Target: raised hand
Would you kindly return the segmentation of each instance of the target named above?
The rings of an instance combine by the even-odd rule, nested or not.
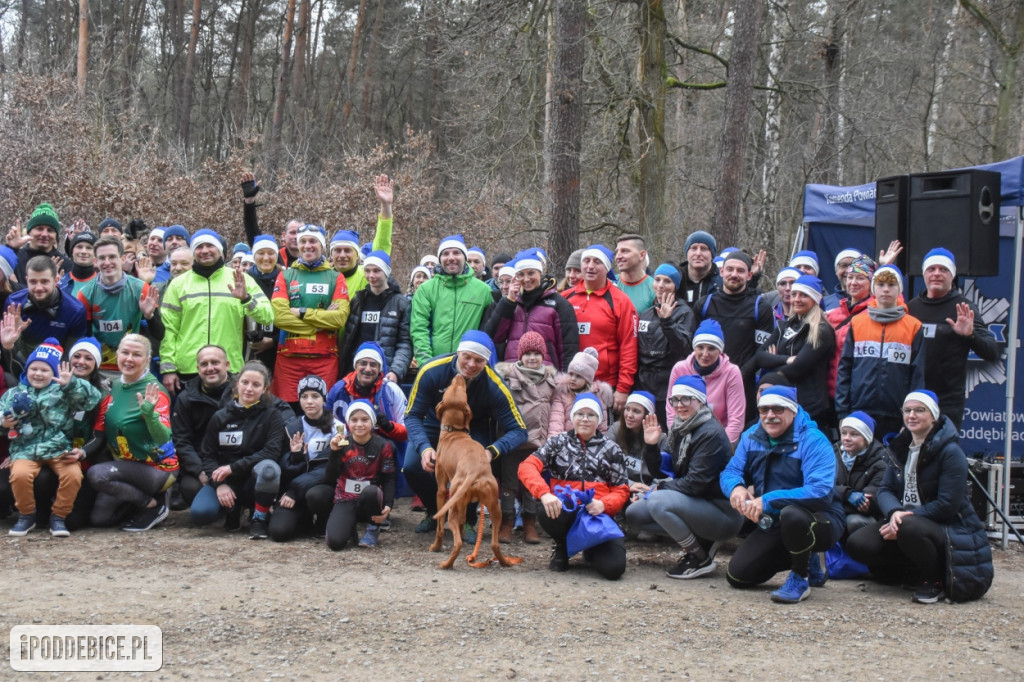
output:
[[[656,298],[657,303],[656,312],[659,317],[664,319],[670,317],[677,304],[677,300],[675,297],[674,293],[666,292]]]
[[[662,433],[656,415],[652,414],[648,414],[643,421],[644,440],[647,445],[656,445],[659,441]]]
[[[6,242],[9,247],[16,250],[25,244],[29,241],[29,237],[23,233],[20,220],[17,220],[14,225],[10,227],[6,235]]]
[[[135,263],[137,277],[147,283],[151,283],[155,277],[156,268],[151,259],[148,255],[139,255]]]
[[[393,191],[394,181],[390,179],[385,173],[376,177],[374,188],[376,196],[381,204],[383,209],[385,205],[389,207],[393,204]]]
[[[144,290],[140,297],[139,304],[140,309],[147,320],[152,317],[158,305],[159,299],[159,293],[155,286],[151,285]]]
[[[21,314],[21,306],[13,303],[8,306],[6,313],[0,322],[0,343],[6,350],[11,350],[22,333],[30,324],[30,321],[22,319]]]
[[[767,255],[765,250],[761,249],[753,258],[752,265],[750,272],[752,276],[756,276],[762,272]]]
[[[255,175],[251,172],[244,172],[241,177],[241,186],[245,203],[255,203],[255,197],[260,190],[260,186],[258,182],[255,181]]]
[[[147,383],[144,395],[142,393],[136,394],[137,396],[140,408],[145,404],[148,404],[155,407],[159,399],[160,395],[159,384],[152,382],[148,384]]]
[[[903,248],[899,240],[893,240],[885,251],[880,251],[878,260],[880,265],[890,265],[894,263],[897,257],[903,250]]]
[[[73,376],[70,366],[70,362],[60,362],[58,374],[55,378],[55,381],[61,386],[65,386],[69,383]]]
[[[946,317],[946,322],[950,325],[955,333],[962,336],[971,336],[974,331],[974,314],[970,307],[967,303],[960,303],[956,305],[957,317],[955,321]]]
[[[290,448],[292,453],[301,453],[304,448],[304,435],[303,431],[299,430],[290,438]]]
[[[233,286],[228,287],[228,289],[233,296],[241,301],[245,299],[248,295],[244,274],[240,264],[234,267],[234,277]]]

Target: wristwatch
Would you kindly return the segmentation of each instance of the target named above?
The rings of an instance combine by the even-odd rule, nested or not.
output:
[[[303,307],[299,309],[299,315],[300,319],[303,319],[307,311],[307,308]]]

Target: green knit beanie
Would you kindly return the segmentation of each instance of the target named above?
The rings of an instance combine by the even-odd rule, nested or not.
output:
[[[36,226],[47,226],[52,228],[55,232],[59,233],[60,229],[60,223],[56,212],[50,203],[41,203],[34,210],[25,228],[27,233]]]

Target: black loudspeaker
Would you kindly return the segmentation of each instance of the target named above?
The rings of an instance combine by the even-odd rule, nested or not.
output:
[[[898,240],[906,247],[908,241],[908,232],[910,220],[909,189],[910,183],[908,175],[901,175],[882,178],[876,181],[875,240],[874,252],[869,254],[874,260],[879,253],[885,251],[893,240]],[[896,259],[896,265],[905,273],[907,252],[906,248]]]
[[[946,172],[914,174],[909,176],[909,224],[905,243],[907,255],[905,274],[921,277],[924,255],[933,248],[943,247],[954,253],[958,276],[998,276],[998,251],[1000,208],[1001,174],[997,172],[967,169]]]

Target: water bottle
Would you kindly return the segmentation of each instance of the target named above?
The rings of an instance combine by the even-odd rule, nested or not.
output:
[[[759,528],[763,530],[767,530],[771,528],[774,524],[774,517],[767,514],[763,514],[760,518],[757,524]]]

